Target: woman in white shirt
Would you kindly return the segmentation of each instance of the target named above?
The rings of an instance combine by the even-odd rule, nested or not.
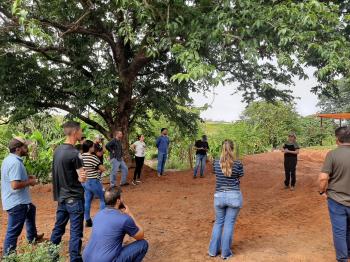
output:
[[[144,135],[138,135],[138,141],[137,141],[131,145],[132,150],[134,150],[135,154],[135,159],[136,165],[135,169],[134,176],[132,183],[134,185],[140,184],[141,182],[140,178],[142,169],[144,162],[145,157],[146,145],[144,141]]]

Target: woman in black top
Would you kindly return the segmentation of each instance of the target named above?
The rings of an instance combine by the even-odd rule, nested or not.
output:
[[[285,179],[284,183],[285,185],[285,189],[288,189],[290,184],[290,188],[293,192],[294,191],[296,182],[296,175],[297,157],[299,153],[300,148],[296,141],[296,137],[295,133],[290,133],[288,137],[288,141],[283,145],[284,160],[285,175]]]

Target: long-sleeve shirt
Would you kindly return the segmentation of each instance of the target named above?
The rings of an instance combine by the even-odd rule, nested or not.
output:
[[[114,139],[112,140],[106,144],[106,148],[110,153],[110,157],[111,159],[116,158],[119,162],[122,159],[123,155],[123,150],[121,141],[116,139]]]
[[[232,175],[229,177],[225,176],[222,171],[219,160],[215,160],[213,165],[215,176],[216,174],[216,192],[222,192],[229,191],[240,190],[240,180],[239,180],[244,174],[243,166],[241,162],[239,161],[235,161],[232,168]]]
[[[160,153],[164,153],[166,154],[168,153],[168,149],[170,141],[168,137],[161,135],[163,136],[159,136],[156,141],[156,145],[158,149],[159,154]]]

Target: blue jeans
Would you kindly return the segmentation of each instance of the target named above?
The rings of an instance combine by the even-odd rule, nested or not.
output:
[[[145,256],[148,250],[148,242],[145,240],[140,240],[132,243],[123,247],[121,252],[117,258],[116,258],[115,262],[141,262]]]
[[[158,174],[163,174],[164,172],[165,165],[167,158],[167,153],[164,153],[158,152],[158,159],[157,170]]]
[[[70,219],[70,237],[69,246],[70,262],[82,262],[81,251],[82,242],[81,239],[83,236],[84,209],[84,200],[80,199],[68,199],[63,202],[58,203],[56,214],[56,220],[54,228],[52,232],[51,239],[51,243],[58,245],[61,241],[63,234],[64,236],[66,225]]]
[[[119,171],[119,167],[121,170],[122,177],[121,180],[121,184],[123,184],[127,182],[128,168],[126,164],[123,159],[119,161],[115,158],[113,158],[109,161],[111,161],[112,168],[110,176],[110,185],[112,186],[116,186],[116,180],[117,172]]]
[[[103,187],[99,179],[87,179],[86,183],[82,184],[84,188],[85,192],[85,201],[84,216],[85,220],[91,219],[90,214],[91,203],[92,201],[94,196],[97,196],[100,200],[100,210],[105,209],[105,205]]]
[[[36,207],[32,204],[21,204],[7,210],[8,216],[8,221],[7,230],[4,242],[4,254],[5,256],[12,252],[16,250],[17,244],[17,240],[23,229],[24,223],[26,223],[26,228],[27,240],[30,242],[34,241],[37,235],[36,224],[35,225]]]
[[[237,190],[238,191],[233,191],[221,192],[215,193],[214,198],[214,204],[216,216],[209,247],[209,255],[214,257],[218,255],[221,249],[221,254],[222,258],[227,258],[232,256],[233,254],[231,250],[232,243],[234,230],[234,225],[239,212],[242,206],[243,201],[241,192]]]
[[[333,233],[333,240],[335,248],[337,261],[342,262],[347,262],[348,258],[350,258],[350,207],[345,206],[329,198],[328,199],[328,206]]]
[[[200,174],[201,178],[204,174],[204,173],[206,162],[207,156],[205,155],[197,154],[196,157],[196,162],[194,170],[194,177],[198,176],[197,175],[197,172],[200,165]]]

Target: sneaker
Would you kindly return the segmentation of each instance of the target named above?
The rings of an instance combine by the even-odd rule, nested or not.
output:
[[[201,175],[200,178],[204,178],[204,175]]]
[[[137,184],[137,182],[133,180],[132,183],[132,185],[136,186]]]
[[[286,186],[285,184],[284,189],[289,189],[289,186]]]
[[[294,185],[293,187],[292,185],[290,188],[291,191],[294,191],[295,189]]]
[[[197,177],[198,176],[193,176],[193,179],[196,179]]]
[[[89,220],[86,220],[85,226],[88,227],[92,227],[93,225],[93,224],[91,219],[87,219]]]
[[[159,177],[163,176],[159,173],[157,173],[157,176]]]
[[[119,185],[122,187],[130,185],[128,184],[130,183],[126,182],[122,184]]]
[[[138,184],[141,184],[143,182],[140,180],[136,180],[137,185]]]
[[[30,242],[34,243],[41,242],[43,240],[44,234],[44,233],[40,234],[37,234],[36,237],[34,237],[33,241]]]

